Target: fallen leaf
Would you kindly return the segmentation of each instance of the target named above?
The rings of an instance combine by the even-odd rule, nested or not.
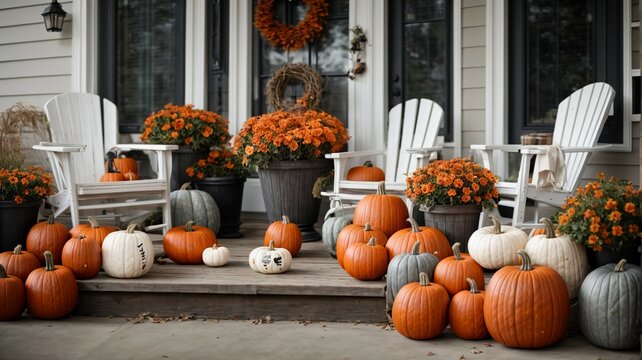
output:
[[[493,347],[493,345],[489,343],[483,343],[483,346],[488,347]]]
[[[481,350],[475,348],[477,347],[473,347],[468,350],[473,354],[478,354],[484,352]]]
[[[466,359],[464,355],[461,355],[459,359],[460,360],[465,360]]]
[[[433,352],[429,351],[426,355],[428,356],[432,356],[435,355]]]

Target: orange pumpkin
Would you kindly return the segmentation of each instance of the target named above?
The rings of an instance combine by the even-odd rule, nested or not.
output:
[[[54,266],[53,255],[50,251],[46,251],[44,254],[46,264],[44,268],[40,268],[33,271],[29,276],[25,284],[28,310],[35,317],[39,319],[56,319],[61,318],[69,314],[73,309],[77,303],[78,297],[78,288],[76,280],[72,271],[64,266]]]
[[[116,159],[111,159],[107,161],[106,171],[101,177],[99,180],[101,182],[111,182],[122,181],[126,180],[122,172],[118,171],[114,166],[114,160]]]
[[[520,348],[539,348],[551,345],[560,340],[565,334],[570,309],[568,291],[565,283],[561,276],[553,269],[542,266],[532,266],[530,258],[524,250],[520,249],[518,253],[522,261],[522,266],[506,266],[497,271],[490,280],[486,290],[484,306],[484,317],[487,328],[493,339],[509,347]]]
[[[375,238],[378,244],[385,246],[387,241],[387,237],[382,231],[371,228],[370,224],[366,222],[365,226],[353,225],[355,224],[348,225],[342,229],[337,238],[336,249],[337,260],[340,266],[344,269],[344,255],[348,247],[349,246],[354,243],[367,243],[371,238]]]
[[[138,168],[137,163],[135,159],[126,157],[121,155],[113,160],[113,165],[116,170],[124,174],[131,172],[134,174],[138,175]]]
[[[419,277],[419,282],[408,283],[401,288],[395,298],[392,309],[392,320],[397,331],[401,334],[412,339],[420,340],[433,338],[441,334],[448,324],[448,315],[449,297],[447,292],[441,285],[429,282],[428,275],[422,271]]]
[[[469,283],[466,278],[472,278],[478,284],[480,289],[484,289],[485,278],[483,268],[468,254],[460,252],[460,243],[456,242],[452,247],[454,255],[444,259],[437,264],[434,275],[434,282],[439,284],[445,287],[451,297],[463,290],[468,289]]]
[[[436,256],[441,260],[453,254],[447,238],[440,230],[430,227],[419,227],[416,221],[412,218],[406,219],[412,227],[399,230],[392,235],[386,244],[386,248],[390,259],[399,254],[411,252],[414,245],[418,240],[420,243],[420,252],[436,253]]]
[[[25,308],[25,288],[22,280],[15,276],[7,274],[4,267],[0,263],[0,321],[12,320],[21,316]]]
[[[189,221],[183,226],[172,227],[163,237],[163,248],[166,255],[174,262],[180,264],[203,264],[202,254],[204,250],[212,246],[217,243],[216,235],[210,228],[201,226],[195,226],[195,221]]]
[[[283,214],[282,221],[276,221],[271,224],[266,231],[263,242],[264,246],[269,246],[270,241],[274,240],[275,247],[287,249],[293,257],[297,255],[301,248],[302,244],[302,235],[297,225],[290,222],[289,217]]]
[[[96,240],[101,248],[102,244],[105,238],[109,233],[120,230],[118,227],[112,226],[104,226],[100,225],[96,219],[92,217],[88,217],[89,224],[80,224],[72,228],[69,232],[72,237],[76,237],[82,235],[89,239]]]
[[[372,161],[367,161],[361,166],[356,166],[349,169],[345,179],[352,181],[385,181],[385,176],[384,171],[380,168],[373,166]]]
[[[386,273],[388,262],[388,256],[384,247],[376,243],[376,239],[373,237],[366,243],[357,242],[349,245],[345,252],[344,259],[344,266],[346,272],[353,277],[359,280],[380,280]]]
[[[0,256],[0,265],[3,265],[8,275],[13,275],[19,278],[24,282],[27,278],[30,272],[40,267],[40,263],[37,257],[31,253],[22,251],[22,245],[18,244],[13,251],[3,252]]]
[[[354,213],[353,224],[364,226],[367,221],[375,228],[383,231],[388,238],[397,231],[404,228],[406,220],[409,216],[407,207],[403,200],[397,196],[387,195],[385,189],[385,182],[379,182],[376,194],[368,195],[358,202]]]
[[[62,252],[62,265],[67,267],[73,272],[76,279],[88,279],[96,277],[100,271],[101,265],[101,248],[96,240],[88,238],[81,234],[78,237],[74,237],[67,241]]]
[[[38,223],[31,228],[27,236],[26,243],[26,250],[38,257],[41,264],[45,264],[44,252],[48,250],[52,252],[53,258],[55,264],[61,264],[61,256],[64,245],[69,238],[68,230],[65,225],[54,221],[54,216],[50,215],[47,221],[41,222]]]
[[[455,335],[463,339],[470,340],[477,340],[487,338],[489,334],[484,321],[484,291],[478,290],[476,281],[471,278],[467,278],[470,290],[458,292],[451,300],[449,310],[449,324]]]
[[[129,171],[123,173],[124,179],[125,181],[129,181],[138,180],[140,179],[139,175],[133,172]]]

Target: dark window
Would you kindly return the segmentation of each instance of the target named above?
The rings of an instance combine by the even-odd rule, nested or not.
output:
[[[255,115],[268,112],[265,96],[265,87],[272,74],[282,66],[288,63],[306,63],[316,69],[322,76],[326,82],[320,106],[322,110],[330,113],[347,124],[348,102],[348,81],[347,72],[350,65],[348,54],[349,34],[348,22],[349,0],[329,0],[329,6],[330,12],[324,27],[324,32],[322,36],[298,51],[286,51],[280,48],[276,48],[262,38],[254,28],[254,56],[253,69],[254,77],[253,106],[252,110]],[[295,24],[305,17],[307,6],[300,0],[280,0],[275,3],[276,16],[280,20],[289,24]],[[284,95],[296,99],[303,95],[303,88],[301,84],[289,84]]]
[[[558,104],[573,92],[588,84],[599,81],[610,83],[616,91],[613,116],[609,117],[600,137],[600,142],[621,143],[623,139],[622,56],[622,5],[620,1],[602,0],[579,0],[575,1],[553,0],[521,0],[509,2],[509,133],[511,143],[518,143],[521,135],[531,132],[553,132]]]
[[[184,104],[184,52],[185,24],[185,0],[104,0],[99,2],[100,19],[99,75],[99,91],[101,95],[111,100],[118,106],[120,133],[132,133],[139,132],[146,117],[151,113],[160,109],[167,103]]]
[[[208,67],[209,71],[208,82],[208,109],[221,114],[224,118],[228,118],[228,97],[229,93],[228,82],[228,35],[229,31],[228,14],[228,8],[229,0],[210,0],[210,4],[208,8],[209,28],[210,31],[209,36]]]
[[[452,140],[452,126],[451,85],[452,81],[451,50],[452,45],[451,22],[452,15],[450,0],[427,1],[423,0],[397,0],[389,3],[389,37],[390,91],[389,96],[390,108],[409,99],[418,98],[426,98],[436,102],[445,110],[445,117],[440,134],[445,136],[447,142]]]

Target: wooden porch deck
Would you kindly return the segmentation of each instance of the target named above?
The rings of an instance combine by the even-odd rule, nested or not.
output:
[[[304,243],[301,252],[294,258],[291,270],[287,273],[275,275],[259,274],[250,269],[248,263],[249,252],[254,248],[261,245],[267,222],[264,216],[244,213],[242,231],[246,237],[239,239],[220,239],[218,243],[229,248],[231,253],[231,260],[225,267],[213,268],[203,265],[177,265],[168,260],[165,264],[156,263],[147,275],[138,279],[117,279],[109,277],[102,272],[94,279],[79,281],[80,296],[75,313],[81,315],[134,317],[146,311],[161,316],[176,316],[182,313],[196,316],[223,319],[259,319],[268,316],[273,320],[304,320],[327,321],[386,322],[384,281],[364,282],[353,279],[342,270],[334,258],[330,257],[321,241]],[[153,237],[157,257],[162,253],[162,239],[157,235]]]

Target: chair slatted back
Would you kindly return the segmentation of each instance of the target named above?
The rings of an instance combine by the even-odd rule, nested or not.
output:
[[[438,133],[443,116],[443,109],[436,103],[427,99],[412,99],[397,105],[389,112],[389,120],[388,143],[386,163],[386,181],[393,182],[404,182],[406,177],[415,170],[417,162],[417,156],[404,151],[409,148],[434,147],[437,143]]]
[[[103,119],[100,99],[98,95],[83,93],[66,93],[55,97],[48,101],[44,107],[50,126],[53,142],[64,144],[86,144],[86,150],[73,155],[73,171],[77,183],[89,183],[96,182],[104,172],[104,163],[105,149],[103,141]],[[113,107],[110,121],[106,122],[105,126],[115,127],[117,123],[115,116],[115,105],[107,100]],[[113,134],[117,134],[117,129],[113,128],[109,131]]]
[[[615,96],[615,91],[608,83],[592,83],[576,91],[559,104],[553,136],[553,143],[565,147],[587,147],[596,145],[607,118]],[[571,193],[578,185],[590,154],[584,153],[565,153],[566,181],[563,190]]]

